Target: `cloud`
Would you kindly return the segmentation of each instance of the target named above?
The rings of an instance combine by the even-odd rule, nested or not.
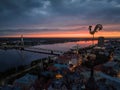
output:
[[[34,33],[39,32],[37,33],[51,32],[64,32],[77,31],[81,31],[87,28],[84,26],[80,26],[78,27],[72,27],[74,28],[68,27],[66,27],[62,28],[64,27],[54,28],[48,28],[34,29],[21,29],[23,28],[19,29],[1,29],[0,31],[1,35],[12,34],[21,34]]]
[[[90,25],[90,24],[94,25],[98,23],[100,23],[104,25],[113,24],[120,24],[120,0],[0,0],[0,28],[13,27],[23,27],[28,28],[33,26],[37,26],[42,27],[40,26],[49,27],[70,26],[79,25]],[[1,28],[0,32],[4,32],[10,33],[15,32],[17,33],[18,32],[17,28],[16,30],[11,30],[11,29],[8,31],[5,30],[3,31]],[[31,31],[25,29],[24,31],[20,30],[19,32],[32,32],[32,29]],[[54,30],[48,29],[44,31],[50,31],[52,32]],[[62,31],[62,29],[57,29],[58,31]],[[119,30],[117,26],[116,30]],[[110,29],[113,30],[114,28]],[[40,30],[41,32],[43,31],[41,30]]]
[[[10,23],[14,22],[13,24],[19,23],[18,24],[18,25],[23,23],[24,24],[30,23],[31,24],[42,23],[42,21],[46,23],[47,23],[46,17],[47,18],[51,21],[54,21],[54,18],[65,17],[69,19],[70,21],[70,18],[77,17],[79,21],[80,20],[89,20],[95,22],[99,21],[100,22],[104,21],[105,23],[109,23],[110,20],[112,24],[113,23],[116,23],[116,20],[118,24],[120,21],[118,21],[119,18],[120,20],[120,13],[119,8],[120,10],[119,4],[120,6],[120,1],[118,0],[18,0],[20,1],[12,0],[1,0],[0,3],[0,16],[1,22],[0,20],[1,25],[6,23],[10,24]],[[111,19],[112,17],[112,21]]]
[[[15,24],[19,25],[20,24],[25,23],[23,24],[28,23],[25,21],[28,21],[29,24],[30,20],[32,23],[32,20],[34,24],[35,21],[33,21],[37,19],[35,17],[39,18],[38,17],[37,13],[38,14],[37,10],[40,10],[39,14],[42,16],[44,13],[45,15],[45,11],[41,11],[45,8],[45,4],[47,6],[45,1],[43,0],[18,0],[20,1],[12,0],[13,1],[9,0],[0,0],[0,21],[1,19],[0,23],[1,27],[3,25],[11,25],[12,23]]]

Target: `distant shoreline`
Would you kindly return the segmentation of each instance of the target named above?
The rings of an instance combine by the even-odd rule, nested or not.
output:
[[[23,38],[27,38],[40,39],[91,39],[93,37],[25,37]],[[120,37],[103,37],[106,39],[120,39]],[[0,37],[0,39],[3,38],[1,39],[6,38],[22,38],[20,37]],[[100,37],[95,37],[95,39],[99,38]],[[104,36],[99,36],[102,37]]]

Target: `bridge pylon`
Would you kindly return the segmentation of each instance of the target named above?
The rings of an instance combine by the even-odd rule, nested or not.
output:
[[[23,35],[21,35],[21,49],[24,49],[24,44]]]

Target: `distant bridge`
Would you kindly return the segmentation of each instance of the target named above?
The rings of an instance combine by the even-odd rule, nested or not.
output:
[[[0,49],[6,49],[4,50],[9,49],[17,49],[31,52],[38,53],[48,54],[55,55],[60,55],[64,53],[65,52],[57,50],[47,49],[40,48],[32,47],[28,47],[24,45],[23,35],[21,35],[21,45],[12,45],[2,44],[4,45],[0,46]]]
[[[65,52],[57,50],[47,49],[40,48],[32,47],[28,47],[30,48],[25,48],[22,50],[26,51],[38,53],[48,54],[53,55],[60,55],[64,53]]]
[[[0,46],[0,49],[6,49],[4,50],[11,49],[17,49],[31,52],[38,53],[48,54],[53,55],[60,55],[64,53],[63,51],[58,50],[46,49],[33,47],[29,47],[25,46],[27,47],[23,46],[11,45],[3,45],[5,46]]]

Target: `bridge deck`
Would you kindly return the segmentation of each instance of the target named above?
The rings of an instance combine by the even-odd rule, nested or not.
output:
[[[40,53],[54,55],[59,55],[65,53],[62,51],[56,50],[46,49],[33,47],[25,47],[21,46],[9,45],[3,45],[5,46],[0,46],[0,49],[22,49],[22,50],[36,53]]]
[[[55,55],[59,56],[61,54],[56,53],[46,52],[34,50],[26,49],[23,50],[25,51],[34,52],[35,53],[39,53],[46,54]]]

